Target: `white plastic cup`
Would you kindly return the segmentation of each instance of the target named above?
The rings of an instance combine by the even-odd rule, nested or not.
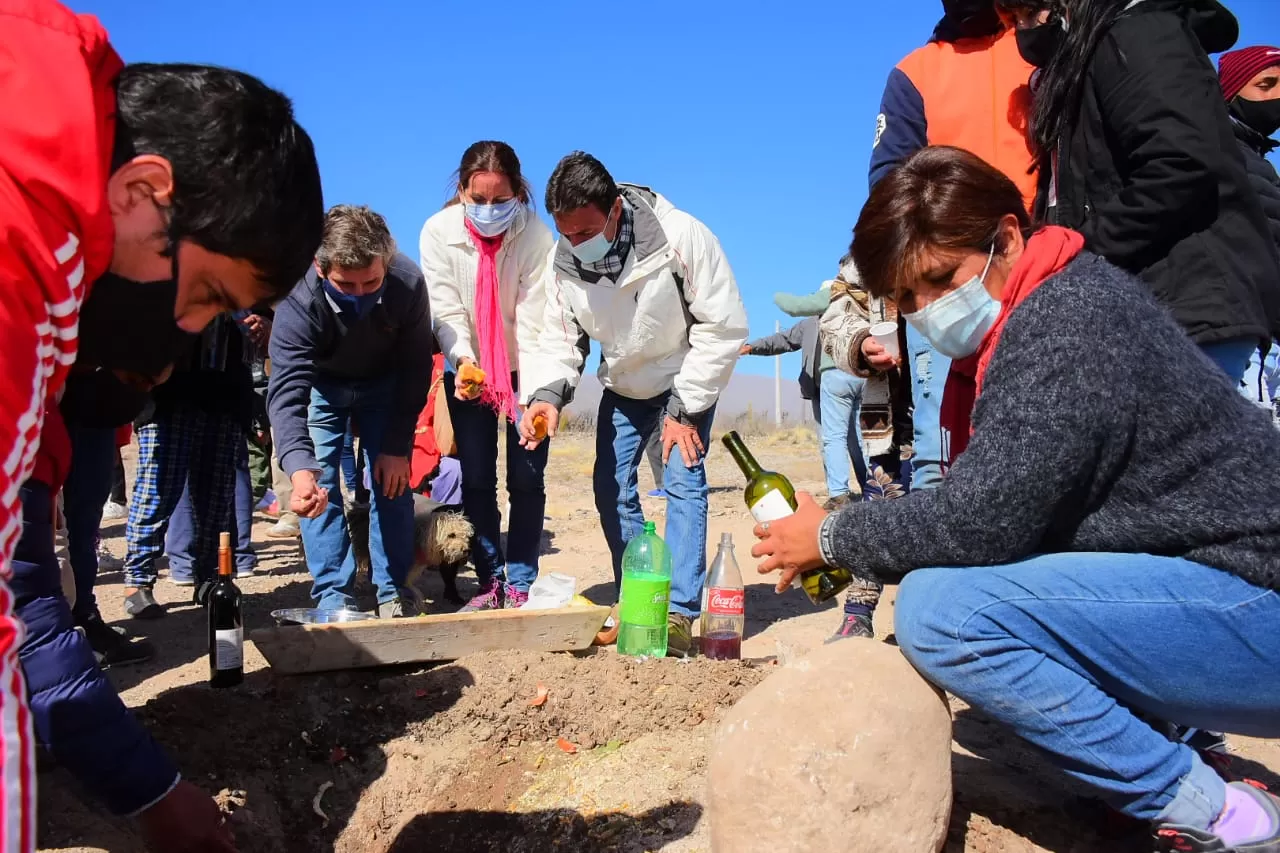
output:
[[[870,327],[870,337],[882,346],[887,354],[896,359],[900,358],[900,351],[898,333],[898,324],[894,322],[881,322]]]

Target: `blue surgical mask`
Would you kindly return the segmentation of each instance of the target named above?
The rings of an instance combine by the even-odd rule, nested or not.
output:
[[[984,284],[994,258],[994,243],[982,274],[971,279],[965,284],[929,304],[917,312],[903,314],[904,318],[943,355],[952,359],[966,358],[976,352],[985,336],[995,323],[1001,309],[1001,303],[990,296]]]
[[[375,291],[361,295],[348,294],[340,290],[325,279],[322,283],[326,293],[338,307],[341,313],[347,315],[353,315],[358,319],[365,317],[378,302],[381,296],[382,286]]]
[[[514,222],[520,211],[521,203],[517,197],[504,202],[496,204],[465,204],[465,215],[479,233],[486,237],[495,237],[506,232]]]
[[[611,210],[604,227],[600,233],[576,245],[570,245],[570,251],[582,264],[593,264],[598,262],[606,256],[614,243],[606,237],[606,232],[613,215]]]

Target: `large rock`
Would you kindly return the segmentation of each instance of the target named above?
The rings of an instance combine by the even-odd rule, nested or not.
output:
[[[920,677],[896,648],[860,638],[828,645],[764,680],[732,708],[713,739],[709,769],[708,816],[713,853],[937,853],[945,840],[952,802],[950,712],[944,696]]]

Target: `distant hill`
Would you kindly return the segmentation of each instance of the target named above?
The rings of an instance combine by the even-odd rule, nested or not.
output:
[[[750,410],[753,414],[772,419],[774,412],[774,381],[773,377],[735,373],[721,399],[717,409],[717,422],[724,425],[727,419],[739,416]],[[602,392],[602,387],[593,370],[589,370],[583,378],[573,403],[569,408],[573,412],[591,417],[595,417]],[[811,419],[811,404],[801,398],[797,380],[784,378],[782,382],[782,407],[784,419],[793,423]]]

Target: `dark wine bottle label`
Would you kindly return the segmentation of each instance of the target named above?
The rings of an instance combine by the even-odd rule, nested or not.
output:
[[[215,669],[220,670],[232,670],[242,668],[243,664],[243,627],[237,627],[230,629],[216,629],[215,634]]]

